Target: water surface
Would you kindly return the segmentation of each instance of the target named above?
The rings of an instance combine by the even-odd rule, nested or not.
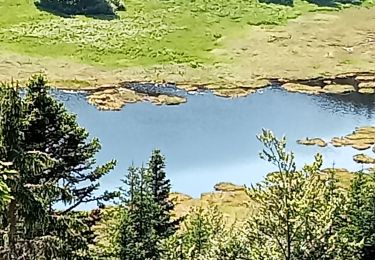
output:
[[[277,88],[269,88],[244,98],[230,99],[219,98],[211,94],[197,95],[188,95],[188,103],[177,106],[157,106],[147,103],[129,104],[121,111],[100,111],[86,103],[84,95],[63,93],[59,95],[70,111],[77,114],[79,123],[89,131],[91,135],[99,138],[103,147],[97,158],[99,164],[115,158],[119,161],[115,170],[103,179],[101,188],[111,190],[117,188],[127,169],[133,163],[139,165],[146,163],[153,148],[159,148],[167,159],[167,173],[172,182],[173,190],[196,196],[203,192],[212,190],[213,185],[221,181],[228,181],[240,184],[248,184],[260,181],[266,173],[274,169],[272,165],[259,159],[258,155],[262,147],[255,137],[264,128],[271,129],[278,135],[287,135],[289,148],[296,152],[298,165],[312,161],[314,153],[321,152],[324,156],[325,166],[345,167],[354,170],[360,170],[363,166],[353,163],[352,156],[359,152],[351,148],[335,148],[331,146],[324,148],[300,146],[295,143],[297,139],[308,137],[321,137],[328,140],[335,136],[349,134],[356,126],[375,125],[375,99],[373,95],[352,94],[343,96],[331,95],[310,95],[290,93]]]

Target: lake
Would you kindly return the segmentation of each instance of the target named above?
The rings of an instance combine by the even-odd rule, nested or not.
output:
[[[187,95],[188,103],[176,106],[158,106],[148,103],[128,104],[120,111],[100,111],[87,103],[84,94],[58,92],[58,96],[66,105],[70,111],[77,114],[80,125],[86,128],[93,137],[98,137],[102,144],[102,150],[97,155],[98,164],[113,159],[119,160],[116,169],[102,180],[101,189],[113,190],[119,187],[128,167],[133,163],[139,166],[146,163],[153,149],[160,148],[167,160],[167,175],[171,179],[173,191],[183,192],[196,197],[203,192],[211,191],[217,182],[228,181],[238,184],[248,184],[261,181],[265,174],[275,169],[272,165],[260,159],[258,155],[262,148],[256,136],[264,128],[270,129],[280,136],[285,134],[288,139],[288,147],[295,152],[298,165],[312,161],[316,152],[323,153],[325,167],[343,167],[353,170],[361,170],[362,166],[353,162],[352,156],[359,152],[351,148],[336,148],[329,146],[325,148],[302,146],[297,144],[295,140],[307,137],[320,137],[326,140],[352,132],[356,126],[375,125],[375,96],[355,93],[347,95],[310,95],[287,92],[276,87],[270,87],[244,98],[228,99],[217,97],[209,93],[192,95]],[[370,150],[364,153],[372,155]]]

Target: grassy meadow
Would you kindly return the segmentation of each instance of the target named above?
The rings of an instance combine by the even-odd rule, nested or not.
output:
[[[151,0],[147,1],[139,0],[126,0],[127,11],[118,12],[118,19],[111,19],[107,17],[96,17],[92,18],[81,16],[66,18],[51,14],[37,9],[32,0],[0,0],[0,48],[2,52],[11,52],[28,56],[47,57],[72,60],[76,62],[113,68],[119,68],[133,66],[146,66],[158,64],[185,63],[194,68],[204,64],[214,64],[218,62],[226,62],[223,57],[212,55],[211,50],[219,48],[224,40],[240,38],[242,31],[253,25],[276,25],[285,23],[289,19],[295,18],[305,13],[323,10],[335,10],[336,8],[321,6],[298,0],[294,2],[294,7],[274,4],[264,4],[257,1],[239,0]],[[372,2],[365,2],[367,6]]]

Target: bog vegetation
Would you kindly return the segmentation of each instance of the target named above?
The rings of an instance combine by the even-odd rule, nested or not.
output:
[[[75,116],[69,113],[51,94],[43,77],[33,77],[21,91],[18,85],[1,84],[0,91],[0,252],[0,259],[166,259],[224,259],[372,259],[375,252],[375,175],[374,171],[356,173],[349,187],[340,186],[334,172],[321,171],[323,157],[317,154],[314,161],[300,169],[296,167],[294,153],[286,151],[286,137],[279,139],[270,130],[263,130],[258,137],[264,147],[260,157],[275,166],[275,172],[267,175],[263,181],[245,189],[251,201],[247,206],[252,208],[242,221],[229,223],[218,208],[211,206],[194,208],[182,218],[174,215],[174,201],[169,198],[171,185],[165,170],[165,159],[159,150],[153,151],[146,165],[142,166],[131,165],[123,178],[123,187],[115,191],[108,191],[103,194],[97,192],[101,178],[115,167],[115,160],[99,167],[95,162],[95,154],[101,149],[98,139],[90,139],[88,132],[77,124]],[[78,206],[89,202],[97,202],[97,208],[90,211],[79,211]],[[106,207],[114,201],[116,206]]]

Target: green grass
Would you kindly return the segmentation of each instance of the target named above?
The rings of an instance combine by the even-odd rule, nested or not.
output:
[[[220,38],[225,37],[235,37],[252,25],[272,25],[281,24],[304,13],[320,10],[328,10],[299,0],[296,1],[294,7],[289,7],[270,4],[262,4],[249,0],[126,0],[127,11],[118,13],[120,19],[104,20],[84,17],[64,18],[40,11],[34,5],[32,0],[0,0],[0,49],[14,52],[31,56],[41,56],[71,59],[83,63],[118,68],[132,66],[145,66],[157,64],[182,63],[189,63],[196,67],[196,63],[211,64],[218,61],[209,51],[220,46]]]

